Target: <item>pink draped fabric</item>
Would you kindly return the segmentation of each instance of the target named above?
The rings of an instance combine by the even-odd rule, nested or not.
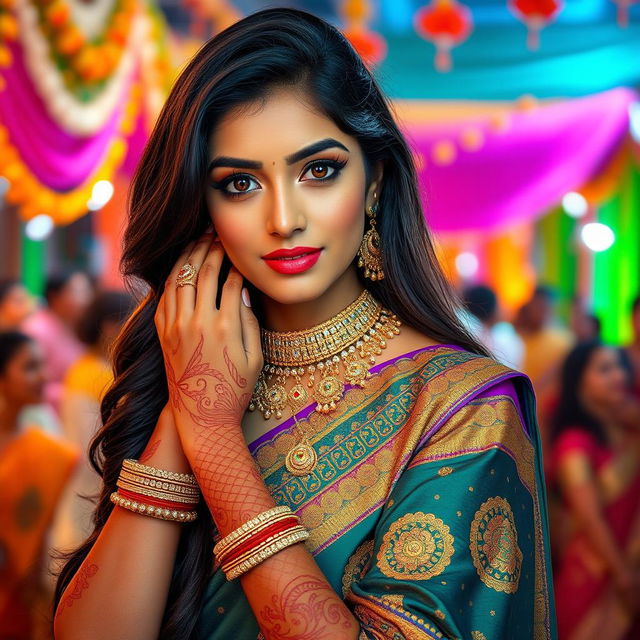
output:
[[[495,131],[486,118],[471,118],[448,123],[411,124],[405,130],[412,146],[427,162],[419,174],[427,220],[431,228],[440,231],[491,230],[532,219],[558,204],[564,194],[579,188],[601,170],[628,134],[629,106],[637,97],[633,91],[622,87],[602,93],[542,106],[526,111],[513,111],[505,131]],[[453,163],[444,166],[432,161],[435,145],[448,140],[456,146],[457,155]],[[484,134],[484,144],[478,151],[467,151],[461,148],[459,141],[471,126]]]
[[[52,189],[62,192],[74,189],[84,182],[100,165],[111,141],[116,134],[122,110],[129,92],[132,78],[123,87],[123,100],[100,131],[90,137],[78,137],[67,133],[50,117],[40,97],[36,92],[23,62],[22,51],[18,43],[10,47],[14,62],[9,68],[2,70],[8,88],[0,92],[0,123],[8,129],[11,143],[16,147],[22,159],[41,183]],[[136,139],[139,145],[139,135]]]

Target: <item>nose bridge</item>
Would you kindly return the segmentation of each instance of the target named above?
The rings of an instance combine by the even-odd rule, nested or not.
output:
[[[269,233],[285,236],[290,236],[293,232],[304,228],[304,218],[295,200],[295,191],[292,186],[288,185],[286,180],[280,180],[274,183],[272,193],[273,194],[269,204],[270,209],[267,216],[267,228]]]

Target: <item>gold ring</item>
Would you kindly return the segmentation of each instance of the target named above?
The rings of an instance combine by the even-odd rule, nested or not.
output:
[[[189,285],[196,287],[197,283],[198,272],[196,268],[190,263],[185,263],[181,268],[177,276],[176,281],[176,287],[180,287],[184,286]]]

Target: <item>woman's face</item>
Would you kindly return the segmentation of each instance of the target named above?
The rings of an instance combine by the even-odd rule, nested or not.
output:
[[[39,345],[33,341],[29,341],[18,348],[8,363],[4,372],[0,377],[0,392],[6,401],[10,402],[13,406],[20,407],[32,404],[38,404],[44,401],[44,388],[46,380],[44,368],[44,359]]]
[[[0,326],[7,328],[17,328],[33,310],[35,305],[34,300],[25,288],[20,284],[16,284],[7,291],[5,296],[0,305]]]
[[[627,379],[626,374],[617,351],[609,347],[599,347],[593,352],[583,375],[580,387],[580,393],[586,404],[596,404],[602,407],[614,407],[625,398],[627,391]]]
[[[342,132],[333,121],[315,109],[299,89],[279,89],[270,94],[266,99],[234,110],[226,115],[211,134],[209,142],[210,165],[206,198],[213,225],[228,256],[243,276],[268,297],[283,304],[300,303],[318,298],[351,269],[364,232],[365,208],[373,203],[378,180],[366,185],[364,157],[356,140]]]

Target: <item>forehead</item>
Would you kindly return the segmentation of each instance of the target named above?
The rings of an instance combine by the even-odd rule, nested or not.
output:
[[[238,106],[227,113],[218,123],[209,136],[209,147],[212,154],[231,155],[259,160],[264,159],[278,159],[316,140],[330,137],[342,142],[351,149],[355,144],[356,140],[342,132],[332,119],[323,113],[313,102],[312,98],[301,89],[291,88],[278,88],[259,100]]]

